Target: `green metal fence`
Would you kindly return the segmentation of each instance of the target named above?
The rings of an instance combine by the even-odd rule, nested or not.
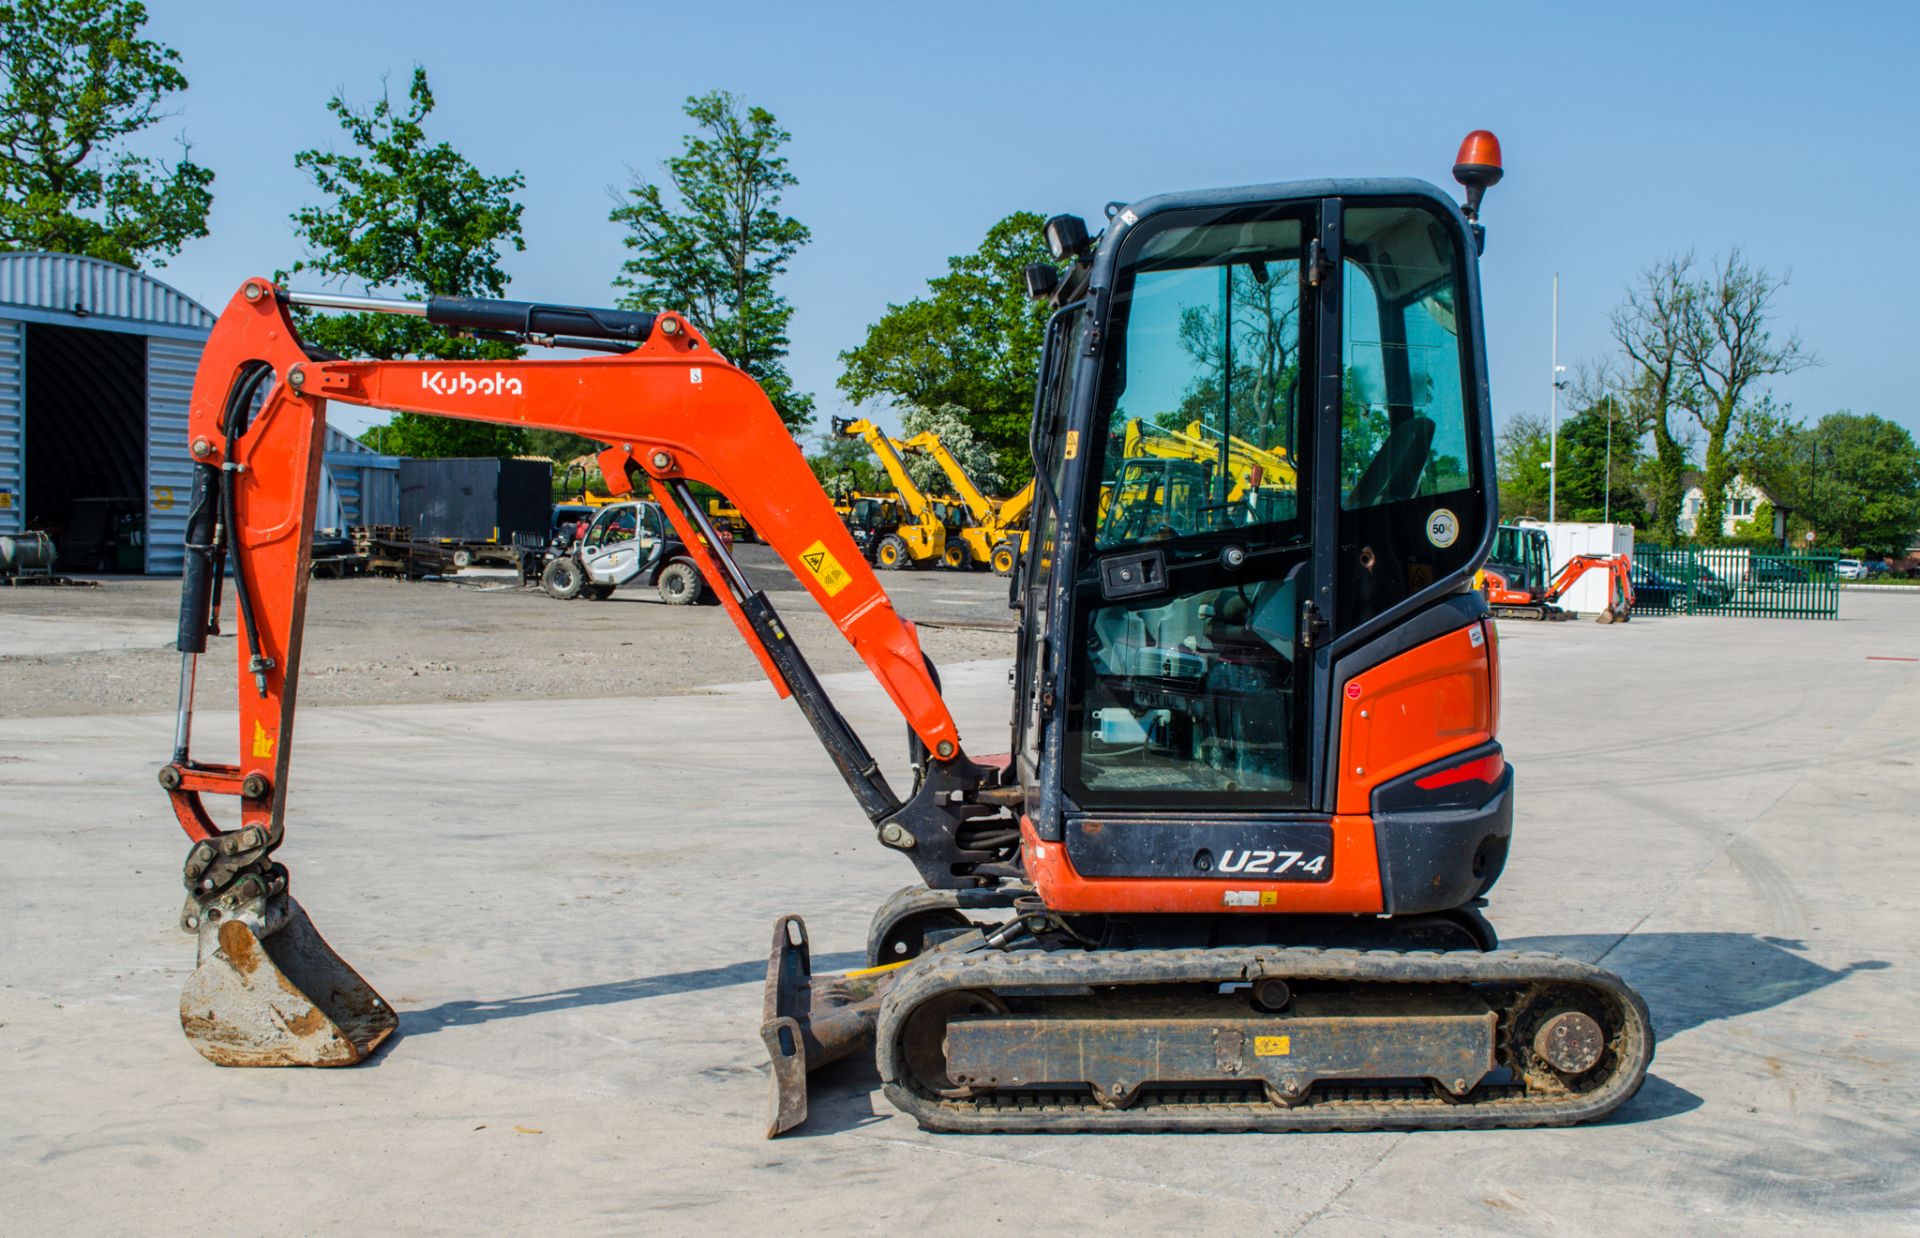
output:
[[[1706,614],[1752,617],[1831,619],[1837,616],[1839,585],[1833,571],[1838,555],[1736,547],[1682,548],[1636,545],[1633,552],[1632,580],[1635,592],[1635,615]]]

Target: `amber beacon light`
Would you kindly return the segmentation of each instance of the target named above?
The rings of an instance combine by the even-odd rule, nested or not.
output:
[[[1454,178],[1467,189],[1467,197],[1464,212],[1469,220],[1477,220],[1481,201],[1487,188],[1499,182],[1504,175],[1499,141],[1491,131],[1475,130],[1467,135],[1460,146],[1453,169]]]

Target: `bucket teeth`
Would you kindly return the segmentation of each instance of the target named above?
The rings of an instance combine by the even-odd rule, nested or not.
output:
[[[180,1010],[183,1029],[196,1050],[209,1060],[226,1066],[346,1066],[363,1061],[399,1026],[391,1007],[326,944],[296,900],[283,895],[269,901],[262,914],[199,920],[199,960],[182,993]]]

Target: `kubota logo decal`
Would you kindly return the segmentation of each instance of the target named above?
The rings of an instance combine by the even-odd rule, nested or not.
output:
[[[523,384],[521,379],[496,371],[491,375],[476,377],[463,370],[451,373],[441,370],[422,370],[421,375],[423,389],[439,395],[523,395]]]

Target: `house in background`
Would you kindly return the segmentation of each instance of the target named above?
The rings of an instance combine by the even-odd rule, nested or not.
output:
[[[1725,489],[1726,500],[1722,520],[1722,535],[1731,538],[1753,520],[1759,504],[1772,502],[1769,496],[1737,473]],[[1681,533],[1691,537],[1695,534],[1699,514],[1705,500],[1704,473],[1690,470],[1683,475],[1684,490],[1680,513],[1676,522]]]

